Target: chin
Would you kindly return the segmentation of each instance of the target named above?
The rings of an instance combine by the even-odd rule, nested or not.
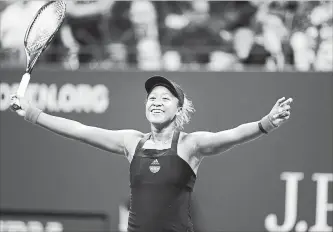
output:
[[[171,118],[165,117],[165,115],[156,116],[148,114],[149,115],[146,115],[147,120],[152,124],[159,125],[164,125],[169,124],[172,120]]]
[[[162,119],[149,119],[149,122],[153,124],[162,124],[166,123],[166,121]]]
[[[147,117],[148,120],[151,124],[160,125],[167,123],[167,120],[163,117],[159,118],[155,117]]]

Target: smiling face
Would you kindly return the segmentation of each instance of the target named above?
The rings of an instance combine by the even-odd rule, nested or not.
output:
[[[156,86],[150,93],[147,98],[146,105],[146,116],[149,122],[159,127],[167,125],[174,120],[176,115],[179,111],[180,108],[178,106],[179,101],[166,87],[162,86]]]

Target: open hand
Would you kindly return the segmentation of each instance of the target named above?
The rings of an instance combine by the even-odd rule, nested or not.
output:
[[[290,105],[293,101],[293,99],[292,98],[288,98],[286,101],[284,96],[283,98],[278,99],[276,103],[268,115],[271,122],[277,127],[284,123],[286,121],[290,118],[291,111],[291,107]]]

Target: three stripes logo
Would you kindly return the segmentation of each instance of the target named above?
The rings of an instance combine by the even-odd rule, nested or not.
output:
[[[149,167],[150,171],[155,174],[156,173],[160,170],[161,167],[157,159],[155,159],[151,164]]]

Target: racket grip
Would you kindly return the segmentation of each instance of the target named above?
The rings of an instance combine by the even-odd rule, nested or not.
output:
[[[29,83],[30,79],[30,75],[29,73],[25,73],[22,77],[20,84],[17,91],[17,96],[20,97],[24,97],[25,93]]]

